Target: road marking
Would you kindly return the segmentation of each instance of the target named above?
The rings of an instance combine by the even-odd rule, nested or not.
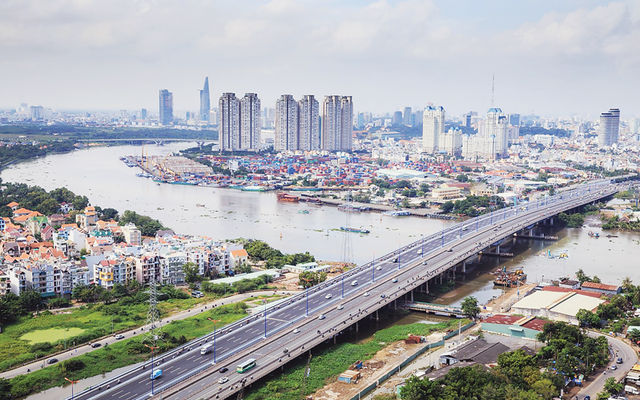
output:
[[[130,391],[129,391],[125,393],[121,396],[118,397],[121,398],[122,398],[129,395],[130,393]]]

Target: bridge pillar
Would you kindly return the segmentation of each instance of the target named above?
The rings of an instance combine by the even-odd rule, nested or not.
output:
[[[398,299],[394,300],[394,310],[397,310],[397,300]]]
[[[359,331],[359,324],[360,323],[356,322],[355,327],[355,332],[358,333]]]
[[[379,315],[378,311],[380,310],[376,310],[375,316],[375,320],[378,321],[379,321]]]
[[[550,220],[550,225],[553,225],[554,223],[554,217],[551,217]]]
[[[465,259],[462,264],[462,273],[465,274],[466,274],[466,259]]]
[[[409,301],[413,302],[414,300],[414,293],[412,289],[410,292],[410,296],[411,300]],[[377,314],[377,311],[376,312]]]
[[[500,245],[497,245],[496,248],[496,253],[499,254],[500,252]]]
[[[334,335],[333,338],[334,346],[337,342],[337,335]]]

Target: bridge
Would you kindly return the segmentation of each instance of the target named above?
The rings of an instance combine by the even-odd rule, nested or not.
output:
[[[103,382],[76,395],[76,399],[84,400],[95,399],[221,399],[229,397],[322,342],[333,339],[342,331],[351,327],[359,330],[359,322],[366,318],[376,318],[379,310],[384,307],[396,308],[399,302],[413,300],[414,291],[428,292],[430,287],[442,283],[445,274],[456,276],[456,272],[465,272],[467,260],[482,251],[493,248],[499,253],[501,241],[520,232],[531,235],[531,230],[536,224],[547,221],[553,223],[554,216],[606,198],[625,188],[624,184],[617,184],[605,180],[581,185],[559,192],[555,195],[497,210],[452,226],[408,245],[276,304],[266,305],[263,312],[254,314],[157,357],[155,361],[163,370],[163,377],[153,382],[149,379],[151,367],[149,362]],[[236,366],[250,358],[256,359],[256,366],[244,374],[235,372]],[[206,343],[214,343],[214,352],[202,356],[197,348]],[[217,383],[223,377],[227,379],[224,383]]]
[[[78,142],[91,143],[99,143],[122,142],[133,143],[131,144],[139,143],[143,143],[152,142],[157,145],[162,146],[166,142],[196,142],[200,148],[206,144],[218,144],[218,140],[209,139],[183,138],[128,138],[125,137],[121,138],[99,139],[100,138],[92,139],[81,139],[77,140]]]
[[[404,308],[414,311],[419,311],[427,313],[431,313],[439,315],[443,315],[455,317],[464,317],[464,313],[460,307],[449,306],[423,302],[409,301],[402,304]]]

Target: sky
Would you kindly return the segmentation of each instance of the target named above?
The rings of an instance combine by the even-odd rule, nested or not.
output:
[[[24,103],[62,110],[138,110],[143,107],[157,114],[159,89],[173,91],[175,111],[198,111],[199,91],[208,75],[213,107],[223,92],[257,93],[264,107],[273,107],[280,94],[292,94],[298,100],[304,95],[352,95],[355,110],[377,113],[392,112],[408,106],[421,109],[430,103],[443,106],[451,116],[474,110],[482,114],[492,105],[492,80],[495,75],[494,105],[505,112],[559,117],[572,116],[595,117],[611,108],[620,108],[622,119],[640,115],[640,1],[542,0],[263,0],[1,0],[0,5],[0,108],[14,108]]]

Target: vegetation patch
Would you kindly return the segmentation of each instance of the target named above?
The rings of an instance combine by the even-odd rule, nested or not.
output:
[[[149,349],[142,344],[142,337],[135,337],[106,345],[102,348],[61,363],[34,371],[26,375],[20,375],[8,381],[0,379],[0,387],[10,386],[3,393],[10,394],[15,398],[24,396],[58,386],[66,385],[65,377],[74,380],[79,380],[106,373],[118,368],[133,364],[149,359],[151,355]],[[216,326],[218,329],[246,316],[247,305],[243,302],[220,306],[181,321],[174,321],[162,328],[163,334],[163,340],[157,343],[160,348],[156,351],[156,356],[198,337],[202,336],[212,331],[213,325],[207,318],[221,320]]]
[[[406,325],[398,325],[375,332],[373,340],[360,344],[344,343],[322,350],[317,353],[312,351],[313,356],[310,362],[310,374],[307,380],[304,396],[310,394],[330,383],[356,361],[371,359],[380,350],[394,342],[405,339],[410,334],[426,336],[436,331],[450,329],[458,325],[459,319],[435,324],[426,324],[418,323]],[[273,399],[286,400],[298,400],[302,398],[301,385],[306,364],[306,360],[288,364],[282,373],[277,373],[277,379],[273,379],[274,375],[270,375],[267,379],[258,383],[256,387],[246,394],[245,399],[250,400],[269,400]],[[462,320],[463,325],[470,321]]]
[[[72,327],[70,328],[57,328],[42,330],[37,330],[33,331],[21,336],[20,339],[27,341],[33,344],[45,342],[49,343],[54,342],[61,340],[70,339],[81,334],[86,330],[78,327]]]

